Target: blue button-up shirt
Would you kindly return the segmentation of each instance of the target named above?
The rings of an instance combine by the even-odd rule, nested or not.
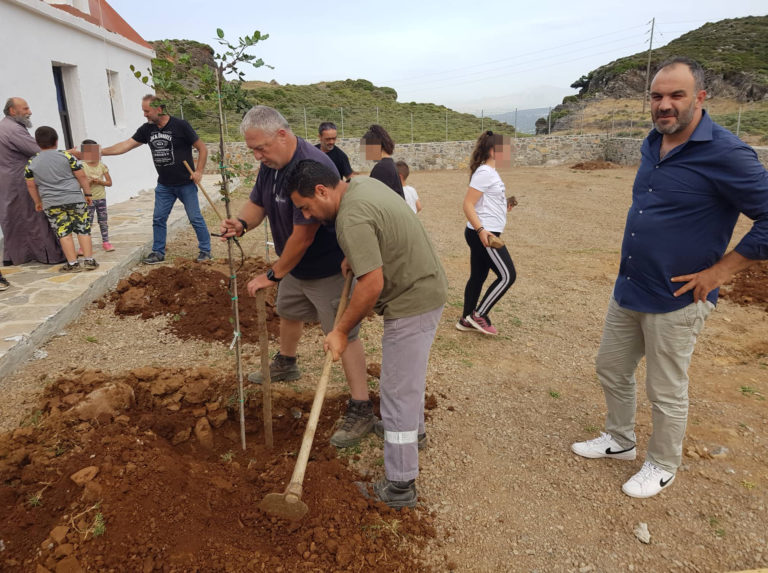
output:
[[[658,313],[675,311],[693,302],[693,290],[674,298],[673,293],[685,284],[670,282],[672,277],[699,272],[710,267],[721,259],[729,243],[740,211],[755,223],[734,249],[748,259],[768,259],[768,173],[759,161],[754,150],[727,130],[713,122],[705,110],[702,118],[688,141],[670,151],[664,158],[660,159],[662,136],[654,128],[642,144],[641,162],[633,187],[633,201],[628,213],[623,241],[619,273],[614,289],[614,297],[621,307],[641,312]],[[714,304],[717,300],[718,288],[706,297]]]

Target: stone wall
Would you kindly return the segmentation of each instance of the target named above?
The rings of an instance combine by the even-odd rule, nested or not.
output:
[[[642,139],[612,138],[605,134],[575,136],[544,136],[513,139],[513,163],[518,166],[563,165],[592,160],[606,160],[621,165],[639,165]],[[413,171],[452,169],[466,170],[475,141],[455,141],[426,143],[396,144],[394,160],[405,160]],[[367,173],[372,169],[374,162],[364,160],[360,154],[360,143],[358,139],[347,138],[338,140],[337,144],[349,156],[352,167],[356,172]],[[227,143],[230,165],[256,165],[253,155],[243,142]],[[768,166],[768,147],[755,147],[755,151],[763,164]],[[217,161],[210,160],[206,171],[210,173],[217,171]],[[209,144],[209,154],[218,153],[218,145]]]

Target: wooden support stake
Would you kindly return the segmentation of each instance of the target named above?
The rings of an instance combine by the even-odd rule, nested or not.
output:
[[[257,318],[261,355],[262,388],[265,443],[267,448],[272,449],[274,445],[273,440],[271,381],[269,359],[269,343],[266,316],[266,297],[264,289],[259,289],[256,294],[257,300]]]

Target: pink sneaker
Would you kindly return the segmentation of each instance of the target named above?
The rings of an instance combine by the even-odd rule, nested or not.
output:
[[[110,242],[107,241],[102,243],[103,250],[107,252],[111,252],[115,250],[113,246]]]
[[[477,330],[485,334],[492,335],[498,335],[497,329],[488,322],[487,319],[479,315],[473,311],[472,314],[466,317],[467,322],[473,326]]]

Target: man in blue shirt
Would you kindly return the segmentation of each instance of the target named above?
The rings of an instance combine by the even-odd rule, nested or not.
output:
[[[607,313],[596,366],[607,404],[606,431],[597,439],[572,444],[572,452],[587,458],[636,459],[635,415],[636,405],[635,369],[644,355],[647,363],[646,388],[652,407],[653,429],[643,467],[621,487],[625,494],[643,499],[655,495],[672,483],[681,461],[688,410],[688,370],[696,339],[717,300],[719,287],[736,273],[768,257],[768,174],[751,148],[721,126],[714,123],[702,107],[705,98],[704,71],[698,63],[686,58],[675,58],[662,64],[651,85],[651,113],[655,128],[644,141],[625,229],[619,273]],[[733,250],[724,255],[740,212],[754,221],[753,226]]]
[[[336,172],[334,164],[324,153],[293,133],[285,118],[275,109],[265,106],[255,106],[245,114],[240,126],[245,142],[260,165],[256,181],[248,200],[242,207],[237,218],[223,220],[221,227],[223,237],[241,236],[268,218],[276,251],[280,257],[267,272],[253,277],[247,285],[249,295],[254,296],[258,290],[279,285],[276,302],[280,323],[280,349],[270,366],[270,380],[275,381],[291,381],[301,376],[297,363],[297,351],[305,322],[320,322],[325,334],[331,331],[345,280],[341,272],[341,263],[344,257],[337,241],[334,229],[322,225],[319,221],[306,219],[292,203],[285,188],[287,176],[299,161],[309,159],[323,163]],[[349,343],[341,358],[350,391],[350,399],[340,425],[329,441],[338,448],[353,446],[373,430],[378,418],[373,412],[373,404],[369,397],[364,349],[358,336],[359,324],[349,332]],[[252,372],[247,379],[254,383],[261,383],[261,372]]]

